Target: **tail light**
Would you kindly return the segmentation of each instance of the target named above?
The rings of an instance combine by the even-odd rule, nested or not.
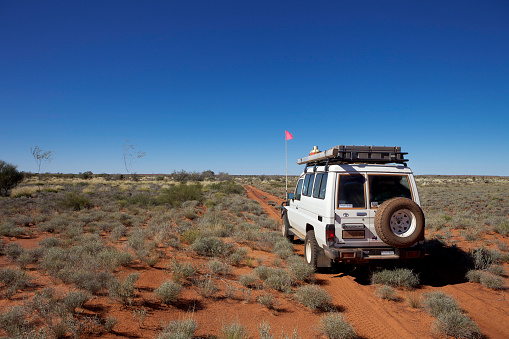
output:
[[[327,224],[326,227],[326,241],[328,246],[332,246],[334,245],[335,233],[335,228],[334,224]]]

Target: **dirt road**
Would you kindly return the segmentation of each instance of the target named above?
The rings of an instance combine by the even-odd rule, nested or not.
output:
[[[348,321],[353,325],[360,336],[364,338],[433,338],[431,328],[434,320],[426,311],[420,308],[412,308],[406,301],[409,291],[398,291],[399,301],[389,301],[378,298],[375,294],[376,287],[369,285],[369,272],[366,268],[339,266],[328,272],[316,274],[317,282],[329,291],[336,305],[340,307]],[[480,285],[466,282],[445,285],[440,283],[441,276],[433,276],[433,268],[429,269],[422,273],[427,275],[424,280],[428,281],[439,280],[434,283],[421,286],[419,290],[412,292],[419,294],[439,290],[452,295],[458,302],[467,315],[477,323],[483,334],[490,338],[509,338],[509,301],[505,298],[503,293],[486,289]],[[246,186],[249,198],[258,201],[270,217],[280,220],[280,213],[267,203],[270,199],[281,204],[282,199],[275,197],[252,186]],[[303,243],[295,241],[296,253],[303,254]]]

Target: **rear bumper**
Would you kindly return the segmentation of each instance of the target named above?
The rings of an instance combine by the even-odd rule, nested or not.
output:
[[[333,248],[326,246],[323,248],[326,256],[332,260],[350,262],[367,262],[371,260],[384,260],[411,259],[415,259],[424,257],[426,251],[419,245],[414,247],[406,248],[377,247],[359,248]]]

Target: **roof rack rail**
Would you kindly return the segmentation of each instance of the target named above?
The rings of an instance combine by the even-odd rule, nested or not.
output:
[[[403,157],[409,153],[401,152],[401,147],[393,146],[356,146],[352,145],[348,146],[344,145],[339,145],[322,152],[302,158],[297,160],[297,165],[306,164],[306,166],[319,165],[325,165],[328,161],[328,165],[342,163],[366,163],[381,164],[396,163],[405,165],[408,160]]]

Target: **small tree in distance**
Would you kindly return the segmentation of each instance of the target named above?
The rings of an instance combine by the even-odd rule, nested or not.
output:
[[[126,140],[126,142],[123,146],[123,160],[125,168],[128,174],[135,174],[131,173],[131,172],[133,165],[133,164],[136,160],[141,158],[145,156],[146,154],[145,152],[141,151],[136,151],[135,149],[135,145],[131,144],[129,144],[129,140]]]
[[[12,188],[14,188],[17,184],[23,180],[23,174],[17,171],[17,166],[7,163],[4,161],[0,160],[0,195],[4,195],[7,196],[8,191]]]
[[[38,146],[34,146],[36,147],[31,147],[31,153],[38,167],[38,173],[39,179],[40,181],[41,170],[44,166],[50,163],[53,159],[53,151],[44,151]]]

